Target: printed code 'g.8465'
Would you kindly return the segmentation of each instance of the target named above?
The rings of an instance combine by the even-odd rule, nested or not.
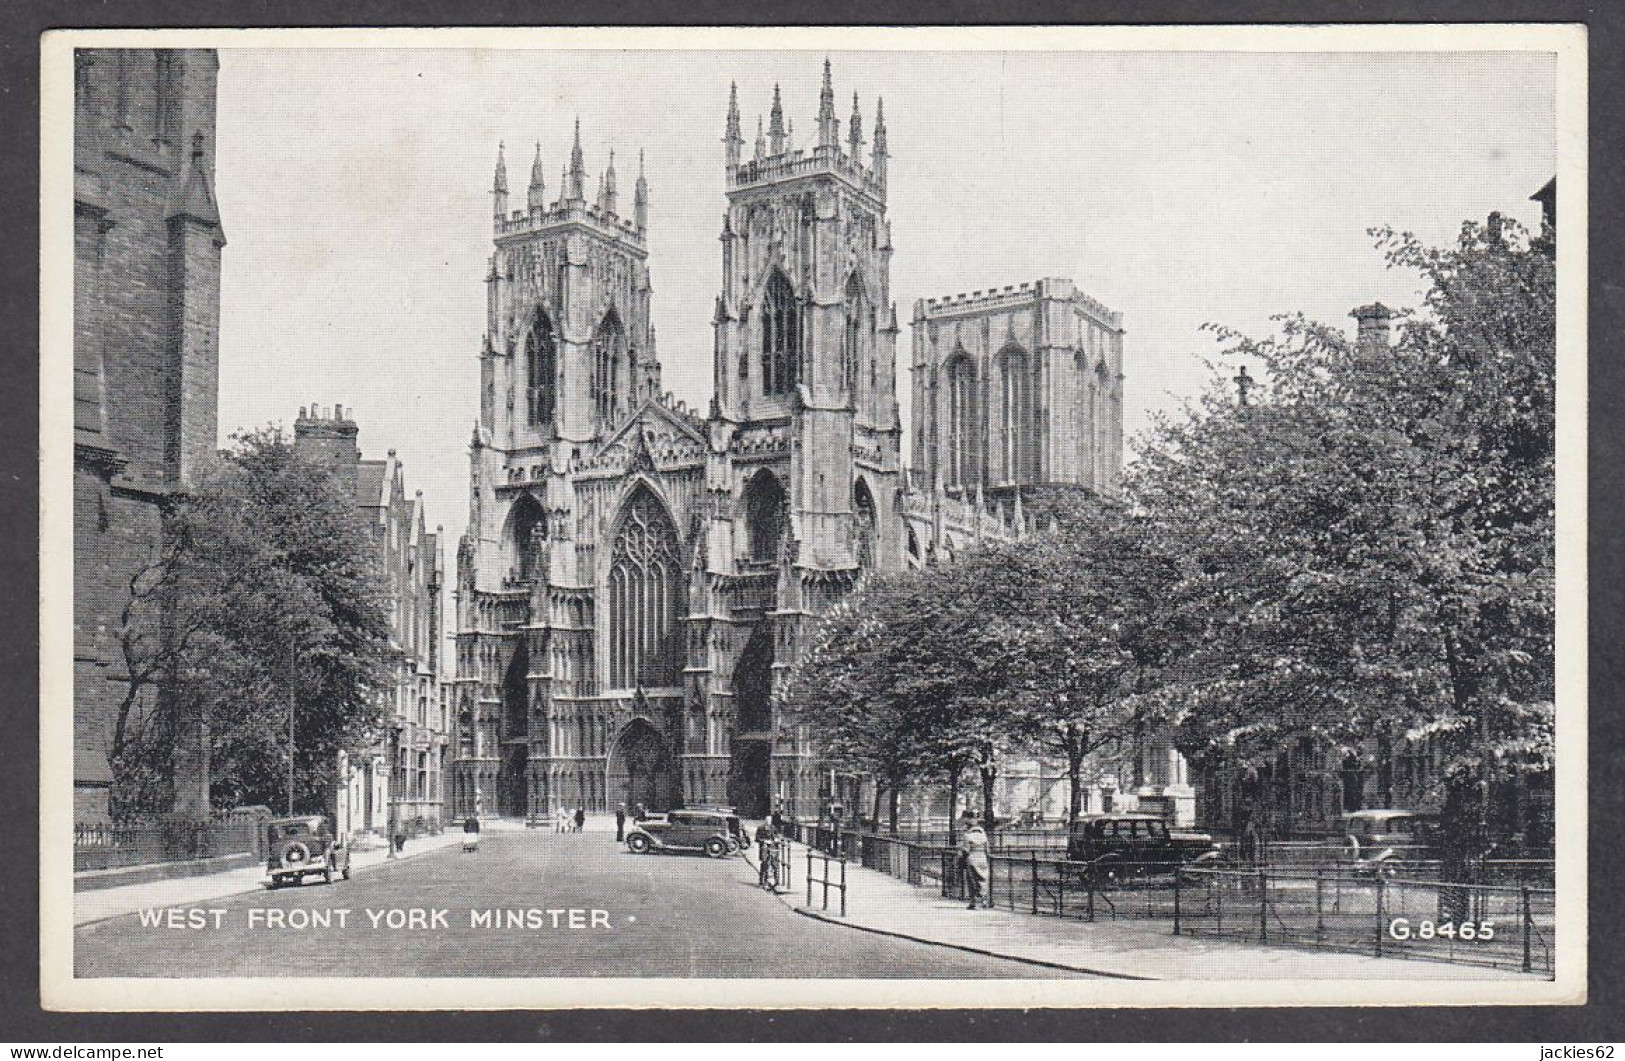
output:
[[[1491,940],[1495,938],[1495,921],[1435,922],[1431,920],[1412,921],[1406,918],[1394,918],[1389,922],[1388,933],[1394,940],[1403,941],[1415,939],[1426,941],[1440,938],[1467,942]]]

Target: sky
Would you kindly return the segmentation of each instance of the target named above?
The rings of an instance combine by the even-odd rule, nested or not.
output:
[[[1555,173],[1555,58],[1534,53],[829,52],[843,137],[855,90],[869,135],[882,96],[891,148],[888,195],[894,249],[891,280],[899,321],[899,398],[908,424],[909,323],[914,300],[1062,276],[1125,316],[1125,437],[1201,391],[1215,347],[1204,321],[1267,335],[1271,314],[1296,311],[1352,329],[1351,308],[1375,300],[1413,307],[1421,294],[1415,275],[1387,271],[1366,230],[1385,224],[1441,245],[1492,210],[1538,225],[1539,206],[1527,199]],[[667,390],[699,409],[710,400],[711,317],[721,271],[718,237],[724,207],[723,126],[730,81],[737,83],[748,143],[778,84],[799,147],[813,142],[824,52],[377,50],[221,49],[215,188],[228,242],[221,267],[220,434],[277,422],[290,431],[300,406],[342,404],[359,424],[362,453],[372,459],[397,450],[410,488],[423,490],[429,526],[446,528],[448,564],[467,518],[468,444],[477,410],[494,162],[505,141],[511,203],[522,206],[538,140],[551,202],[579,116],[590,196],[613,148],[623,210],[628,212],[641,148],[650,192],[648,241],[658,346]]]

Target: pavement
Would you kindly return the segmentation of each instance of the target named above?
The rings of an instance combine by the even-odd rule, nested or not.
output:
[[[798,915],[755,884],[757,872],[742,858],[711,859],[701,855],[634,855],[615,840],[613,819],[605,818],[578,835],[502,822],[486,824],[477,854],[460,852],[461,832],[407,843],[406,857],[385,863],[380,852],[357,852],[352,880],[264,890],[255,874],[227,873],[210,880],[166,881],[86,893],[75,898],[97,904],[74,930],[74,970],[76,977],[254,977],[757,978],[913,980],[1088,980],[1088,975],[852,930]]]
[[[812,905],[806,903],[806,846],[792,842],[792,884],[779,897],[803,916],[861,932],[1050,968],[1113,978],[1157,980],[1233,980],[1238,979],[1436,981],[1531,980],[1529,975],[1512,970],[1231,941],[1206,937],[1173,936],[1169,922],[1157,920],[1077,921],[995,909],[968,909],[962,900],[944,899],[935,887],[916,887],[882,872],[847,864],[846,916],[840,916],[838,893],[831,888],[828,911],[823,908],[822,889],[815,886]]]
[[[78,926],[151,908],[187,906],[240,894],[262,891],[269,882],[262,859],[253,866],[217,873],[166,879],[94,890],[76,891],[74,898],[74,924]],[[409,859],[461,843],[463,832],[449,829],[437,835],[428,835],[408,840],[403,851],[396,855],[396,860]],[[380,842],[375,848],[351,847],[352,875],[389,862],[387,846]],[[515,823],[496,823],[495,828],[523,828]]]

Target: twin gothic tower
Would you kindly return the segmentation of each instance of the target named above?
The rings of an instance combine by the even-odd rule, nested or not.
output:
[[[724,278],[714,315],[714,400],[705,416],[661,391],[645,240],[649,198],[640,158],[630,217],[621,213],[613,155],[589,200],[579,132],[551,200],[539,144],[522,209],[512,204],[501,150],[493,183],[494,249],[489,266],[479,414],[471,445],[470,523],[458,555],[452,814],[546,815],[560,808],[731,804],[745,814],[817,813],[821,795],[806,734],[774,720],[770,696],[812,622],[871,569],[895,569],[904,563],[900,429],[895,390],[896,312],[890,300],[885,123],[878,106],[869,146],[856,100],[843,137],[826,61],[815,142],[796,147],[776,87],[769,119],[747,153],[735,91],[731,90],[724,136],[727,209],[720,230]]]

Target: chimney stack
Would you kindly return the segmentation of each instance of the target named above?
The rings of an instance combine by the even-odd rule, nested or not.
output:
[[[1355,308],[1350,315],[1356,319],[1358,326],[1355,349],[1363,356],[1379,354],[1387,350],[1390,340],[1390,322],[1394,312],[1381,303],[1377,302]]]

